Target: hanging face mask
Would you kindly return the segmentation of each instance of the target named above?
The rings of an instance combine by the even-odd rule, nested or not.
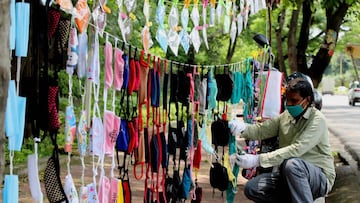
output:
[[[77,16],[75,19],[75,21],[80,32],[81,33],[87,29],[90,16],[90,10],[86,0],[79,0],[76,4]]]
[[[78,40],[77,31],[75,27],[72,27],[70,31],[70,35],[68,45],[67,56],[68,56],[66,64],[66,72],[71,75],[73,74],[75,69],[78,62]]]
[[[156,35],[156,39],[159,43],[164,52],[166,53],[168,44],[167,34],[164,28],[163,24],[165,16],[165,9],[164,5],[160,3],[162,1],[159,1],[159,3],[158,7],[156,11],[156,20],[159,26]]]
[[[4,187],[2,193],[3,194],[2,197],[3,202],[18,202],[19,198],[19,187],[18,176],[16,175],[5,175],[5,180]]]
[[[93,18],[95,22],[96,28],[98,28],[99,35],[102,37],[106,26],[106,19],[107,19],[105,11],[99,6],[96,8],[95,8],[92,14]]]
[[[182,46],[186,54],[187,54],[190,46],[190,37],[187,31],[188,24],[189,18],[189,13],[188,8],[185,8],[185,6],[181,13],[181,23],[183,28],[182,29],[179,34],[180,38],[180,43]]]
[[[217,21],[220,25],[221,22],[221,20],[224,10],[224,6],[225,4],[223,0],[219,0],[219,1],[216,8]]]
[[[194,27],[191,33],[190,32],[190,37],[193,45],[195,49],[196,53],[198,53],[201,43],[201,41],[198,28],[199,26],[199,17],[200,19],[198,8],[196,4],[192,10],[191,15],[192,22],[193,20]]]
[[[86,73],[87,64],[88,56],[88,44],[87,46],[88,41],[88,37],[86,32],[83,32],[78,35],[79,46],[78,44],[78,59],[77,74],[79,78],[81,78],[85,77]]]
[[[114,88],[119,91],[121,88],[123,84],[123,79],[124,65],[124,61],[122,56],[123,54],[122,50],[118,49],[120,48],[115,48],[114,52],[114,60],[115,58],[114,65]]]
[[[99,156],[102,155],[103,149],[102,150],[103,138],[103,124],[101,118],[97,117],[93,117],[92,122],[92,126],[90,136],[90,152],[91,152],[95,155]]]
[[[170,30],[168,34],[168,36],[169,46],[172,51],[176,57],[178,54],[178,49],[180,42],[180,38],[178,34],[176,29],[177,29],[179,17],[178,10],[176,6],[177,5],[173,5],[170,11],[169,16],[169,22]]]
[[[232,3],[231,1],[227,1],[226,4],[226,11],[225,11],[226,13],[224,17],[223,33],[227,34],[228,32],[229,34],[230,28],[230,24],[231,18],[229,14],[230,14],[231,10]]]
[[[15,44],[15,55],[18,56],[26,57],[27,56],[28,48],[29,35],[30,15],[30,3],[29,3],[22,1],[23,2],[18,2],[15,4],[16,14],[16,18],[15,16],[16,21],[15,23],[16,27]]]
[[[210,2],[211,4],[210,11],[210,15],[209,26],[211,27],[215,26],[215,18],[216,10],[215,6],[216,2],[215,0],[211,0]]]
[[[289,106],[285,104],[285,107],[293,118],[295,118],[299,116],[304,110],[304,107],[303,109],[302,105],[305,100],[305,99],[301,102],[299,103],[301,104]]]
[[[77,135],[78,149],[81,156],[85,156],[86,155],[87,141],[87,128],[86,115],[86,111],[81,111],[80,117],[79,119],[79,123],[77,129]]]
[[[88,79],[92,80],[95,84],[100,84],[100,64],[99,57],[100,59],[99,52],[99,43],[98,34],[95,34],[95,36],[94,41],[92,45],[93,49],[93,53],[91,61],[89,65],[88,72],[87,71]]]
[[[110,155],[112,155],[114,150],[114,148],[117,138],[119,131],[120,122],[120,118],[113,113],[115,112],[107,111],[107,110],[103,113],[105,114],[104,118],[105,136],[105,154]]]
[[[110,189],[111,187],[109,178],[104,175],[102,175],[99,181],[99,192],[98,194],[100,202],[109,202],[109,198]]]
[[[166,53],[168,45],[168,40],[166,32],[163,28],[159,27],[159,29],[157,31],[156,35],[156,39],[159,43],[163,51]]]
[[[78,203],[79,201],[78,193],[77,192],[71,174],[67,174],[65,178],[64,191],[66,195],[69,202],[70,203]]]
[[[237,16],[237,23],[238,33],[238,37],[240,35],[243,29],[243,17],[241,13],[240,12]]]
[[[91,183],[87,185],[88,193],[88,199],[87,199],[88,201],[86,202],[91,203],[99,203],[99,200],[96,188],[96,185],[93,183]]]
[[[64,148],[65,152],[71,152],[72,150],[72,146],[76,133],[76,118],[74,112],[73,106],[67,106],[66,111],[66,116],[65,131],[66,135],[65,140],[65,146]]]
[[[32,154],[28,156],[27,167],[28,165],[28,177],[31,194],[32,198],[37,202],[42,202],[43,198],[43,193],[42,193],[40,184],[38,172],[38,159],[37,154]]]
[[[132,19],[128,17],[123,21],[123,27],[122,32],[124,32],[124,35],[126,39],[126,41],[129,41],[131,37],[132,27],[133,29]]]
[[[177,32],[173,30],[170,30],[168,34],[168,40],[170,49],[171,49],[175,56],[179,55],[178,54],[178,48],[180,44],[180,38]]]
[[[88,198],[88,188],[85,186],[81,186],[79,192],[79,202],[82,203],[87,203],[88,201],[87,202]]]

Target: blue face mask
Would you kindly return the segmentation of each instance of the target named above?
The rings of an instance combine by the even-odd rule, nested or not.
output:
[[[287,109],[291,116],[295,118],[301,114],[304,110],[304,108],[302,106],[303,101],[305,101],[305,98],[300,104],[296,105],[289,106],[285,104],[285,108]]]

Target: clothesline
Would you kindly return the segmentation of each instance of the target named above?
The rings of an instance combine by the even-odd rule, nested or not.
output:
[[[156,55],[156,54],[150,52],[149,54],[156,57],[161,60],[166,60],[170,65],[170,63],[178,65],[186,66],[191,67],[200,67],[204,68],[219,67],[225,67],[238,66],[240,67],[245,64],[244,63],[243,61],[233,62],[235,63],[219,64],[190,64],[184,63],[177,61],[175,61],[157,56]],[[133,49],[138,50],[143,50],[143,49],[130,44],[126,42],[122,39],[115,35],[106,31],[104,31],[104,34],[108,35],[110,37],[114,38],[115,41],[121,41],[125,45],[129,46]],[[88,25],[92,26],[95,29],[99,29],[97,26],[89,22],[88,21]]]

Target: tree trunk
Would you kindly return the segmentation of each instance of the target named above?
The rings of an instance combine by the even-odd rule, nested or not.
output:
[[[297,63],[298,71],[304,73],[308,75],[308,69],[307,64],[306,51],[308,47],[309,33],[310,28],[312,19],[312,15],[311,6],[312,2],[309,0],[305,0],[303,3],[302,14],[303,12],[302,18],[302,22],[301,27],[300,34],[297,46]]]
[[[297,3],[297,9],[295,10],[293,10],[290,22],[289,34],[288,39],[288,60],[290,71],[291,73],[297,71],[297,56],[296,39],[296,35],[298,20],[299,15],[301,6],[301,4],[298,0]]]
[[[11,66],[10,61],[11,61],[10,56],[9,36],[10,24],[10,11],[9,13],[10,5],[10,0],[4,0],[0,2],[0,30],[2,30],[0,33],[0,47],[2,50],[0,53],[0,187],[2,187],[3,182],[4,178],[5,158],[5,142],[6,144],[4,124],[5,118],[5,111],[8,93],[8,86],[10,78],[10,70]]]
[[[285,20],[286,10],[284,7],[281,11],[280,16],[279,14],[278,21],[279,27],[276,31],[277,51],[278,55],[277,59],[279,68],[279,71],[286,73],[285,61],[284,56],[282,44],[283,44],[282,33]]]
[[[229,43],[228,50],[226,58],[226,63],[230,64],[228,63],[230,63],[233,56],[234,55],[237,42],[237,37],[236,38],[235,36],[235,40],[233,44],[231,44],[231,39],[229,39]],[[236,36],[237,36],[237,32],[236,31]]]
[[[338,33],[341,25],[350,5],[349,5],[344,1],[339,1],[339,6],[335,8],[334,7],[330,7],[326,9],[327,23],[326,34],[323,42],[321,46],[314,59],[309,71],[309,76],[313,79],[314,87],[318,87],[319,83],[321,82],[322,76],[325,70],[330,62],[333,52],[335,48],[338,37]]]

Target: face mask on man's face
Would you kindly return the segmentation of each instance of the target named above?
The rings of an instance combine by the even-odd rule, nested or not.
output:
[[[304,110],[304,108],[302,106],[303,102],[307,99],[303,99],[299,104],[295,105],[286,105],[285,103],[285,108],[287,109],[291,116],[295,118],[301,114]]]

